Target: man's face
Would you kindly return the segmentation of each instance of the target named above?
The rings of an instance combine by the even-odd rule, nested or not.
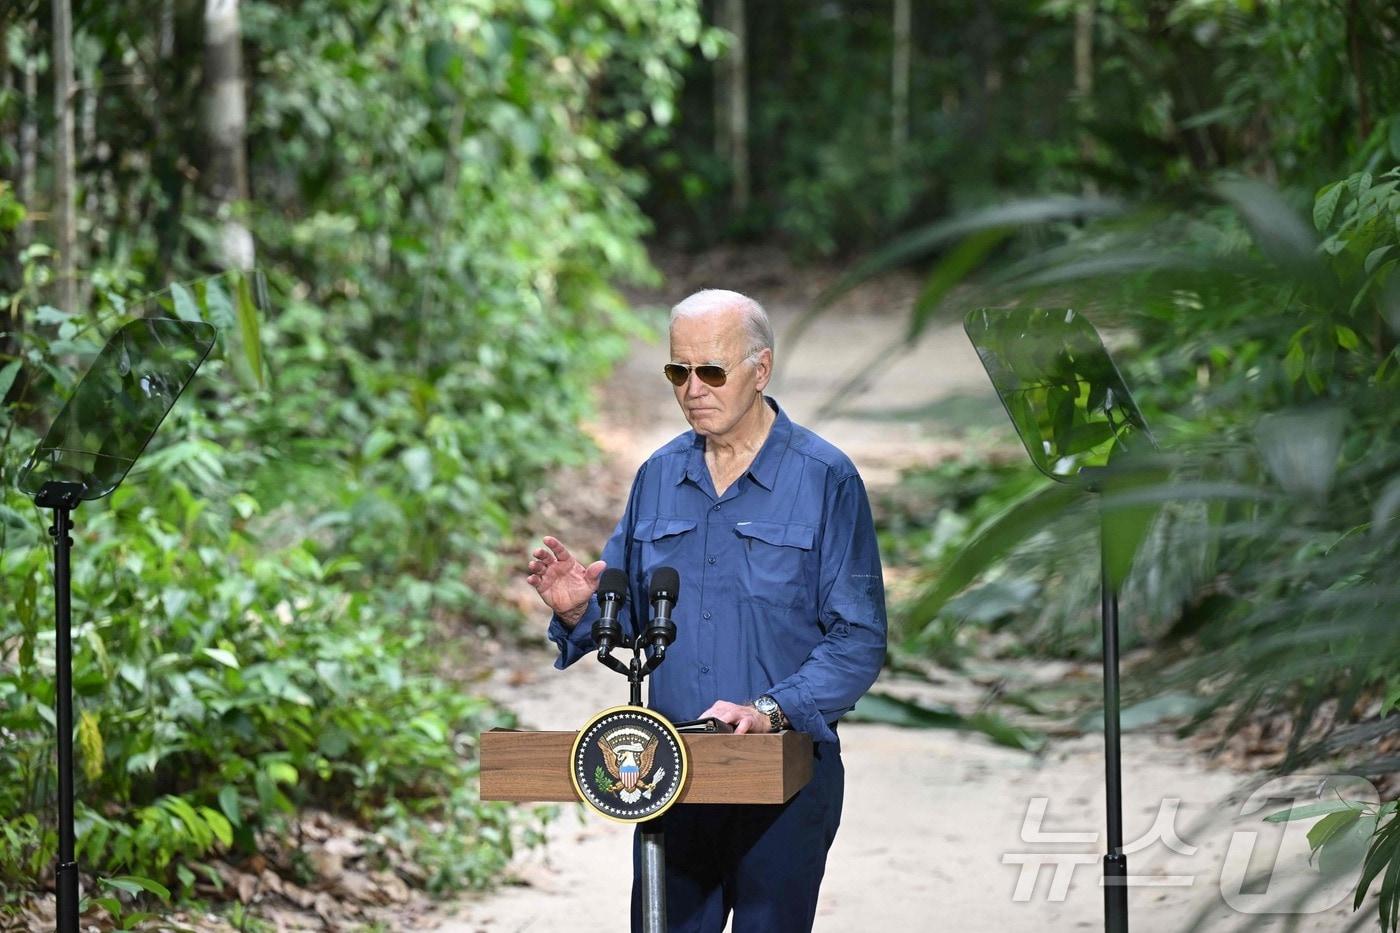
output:
[[[746,360],[750,349],[739,311],[725,309],[697,316],[678,318],[670,329],[670,361],[692,367],[705,364],[718,365],[728,372],[724,386],[713,387],[702,382],[692,369],[686,383],[673,389],[688,423],[700,436],[724,438],[755,405],[762,403],[762,391],[767,385],[771,371],[771,352],[766,350]]]

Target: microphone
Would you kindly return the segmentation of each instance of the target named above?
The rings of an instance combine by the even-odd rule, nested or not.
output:
[[[653,574],[650,587],[650,599],[653,608],[654,616],[645,633],[646,641],[661,652],[676,639],[676,627],[671,618],[671,611],[678,601],[680,589],[680,580],[678,571],[671,567],[660,567]]]
[[[592,636],[598,649],[600,659],[609,654],[613,647],[623,641],[623,632],[617,617],[626,599],[628,580],[625,571],[617,568],[608,568],[602,575],[598,590],[598,598],[601,610],[601,616],[592,626]]]

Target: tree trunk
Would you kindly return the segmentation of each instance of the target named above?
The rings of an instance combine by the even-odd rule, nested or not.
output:
[[[727,100],[725,119],[728,148],[727,155],[732,174],[731,206],[737,213],[746,210],[751,199],[748,135],[747,67],[746,56],[746,29],[744,0],[720,0],[720,25],[733,35],[732,45],[723,61],[725,68],[725,88]]]
[[[175,27],[174,6],[174,0],[161,0],[158,35],[157,54],[159,60],[163,62],[169,60],[174,52]]]
[[[727,163],[730,157],[731,145],[729,131],[729,77],[730,65],[727,52],[715,59],[712,66],[713,82],[714,128],[714,151],[716,156]],[[717,0],[714,11],[716,24],[722,28],[726,27],[725,19],[726,15],[725,0]]]
[[[52,0],[53,26],[54,101],[56,134],[55,155],[55,201],[53,211],[55,223],[55,248],[58,256],[55,302],[64,311],[76,311],[76,232],[72,36],[70,0]]]
[[[81,105],[76,105],[78,144],[83,154],[85,166],[90,167],[86,173],[81,206],[82,215],[91,219],[98,215],[99,196],[107,181],[106,173],[95,169],[102,163],[101,143],[98,136],[98,107],[101,84],[101,73],[96,63],[88,63],[88,67],[82,68],[79,86]],[[74,294],[79,307],[87,307],[91,301],[93,282],[86,276],[75,283]],[[86,251],[90,263],[104,246],[102,231],[92,228],[85,239]]]
[[[37,116],[39,105],[37,53],[37,23],[31,19],[26,26],[23,42],[24,57],[21,74],[19,120],[17,139],[17,174],[15,188],[16,197],[24,207],[25,213],[15,232],[15,253],[14,257],[16,281],[23,275],[21,256],[33,241],[33,216],[35,205],[34,189],[37,172],[38,131]],[[17,306],[12,312],[7,329],[11,332],[9,352],[18,352],[26,322]]]
[[[892,101],[891,149],[896,158],[901,155],[908,141],[909,129],[909,101],[911,58],[911,0],[894,0],[893,15],[893,46],[891,83]]]
[[[22,85],[23,105],[19,133],[19,165],[20,171],[16,189],[19,200],[32,212],[37,166],[38,134],[37,115],[39,106],[38,89],[38,70],[34,57],[36,46],[37,25],[31,21],[29,25]],[[32,220],[27,216],[20,226],[21,249],[32,242]]]
[[[1074,91],[1077,104],[1077,120],[1080,124],[1078,149],[1080,158],[1086,167],[1093,162],[1095,151],[1093,137],[1084,125],[1093,115],[1094,73],[1093,42],[1097,0],[1080,0],[1075,12],[1074,31]],[[1094,180],[1086,176],[1082,191],[1086,194],[1097,194],[1097,186]]]
[[[1347,61],[1356,87],[1358,124],[1358,142],[1363,143],[1368,139],[1374,127],[1363,60],[1362,43],[1363,15],[1359,0],[1350,0],[1346,12],[1346,21]]]
[[[249,198],[246,152],[246,111],[241,54],[241,34],[238,0],[205,0],[205,118],[209,149],[208,163],[203,177],[207,191],[214,201],[220,221],[220,262],[227,268],[252,268],[255,257],[251,234],[239,215],[239,206]]]
[[[8,311],[0,310],[0,328],[5,332],[0,337],[0,353],[7,355],[16,355],[20,344],[13,323],[19,319],[18,308],[12,306]],[[21,272],[18,249],[0,251],[0,287],[15,288],[12,284],[21,281]],[[15,97],[14,65],[10,60],[8,41],[0,44],[0,89],[0,98],[9,100]],[[7,119],[0,126],[0,133],[6,144],[10,144],[12,151],[18,152],[18,124]],[[18,177],[7,178],[18,197]],[[22,111],[27,102],[21,96],[17,110]],[[8,387],[0,392],[0,404],[4,399]],[[0,547],[4,546],[4,533],[0,531]],[[17,177],[19,169],[17,164],[14,171]]]
[[[1096,0],[1081,0],[1075,11],[1074,44],[1074,86],[1076,95],[1083,101],[1091,100],[1094,84],[1093,45],[1093,29],[1096,10]]]

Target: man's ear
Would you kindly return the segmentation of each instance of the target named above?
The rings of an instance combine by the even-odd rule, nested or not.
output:
[[[771,379],[773,358],[772,349],[765,348],[759,352],[758,358],[755,362],[756,374],[756,391],[762,393]]]

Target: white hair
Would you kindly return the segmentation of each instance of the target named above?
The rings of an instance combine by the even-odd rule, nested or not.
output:
[[[673,326],[677,319],[697,317],[723,310],[736,309],[740,312],[745,333],[748,339],[748,354],[753,355],[764,349],[773,350],[774,346],[773,330],[766,311],[756,300],[735,291],[720,289],[705,289],[692,294],[673,307],[670,314],[670,322]]]

